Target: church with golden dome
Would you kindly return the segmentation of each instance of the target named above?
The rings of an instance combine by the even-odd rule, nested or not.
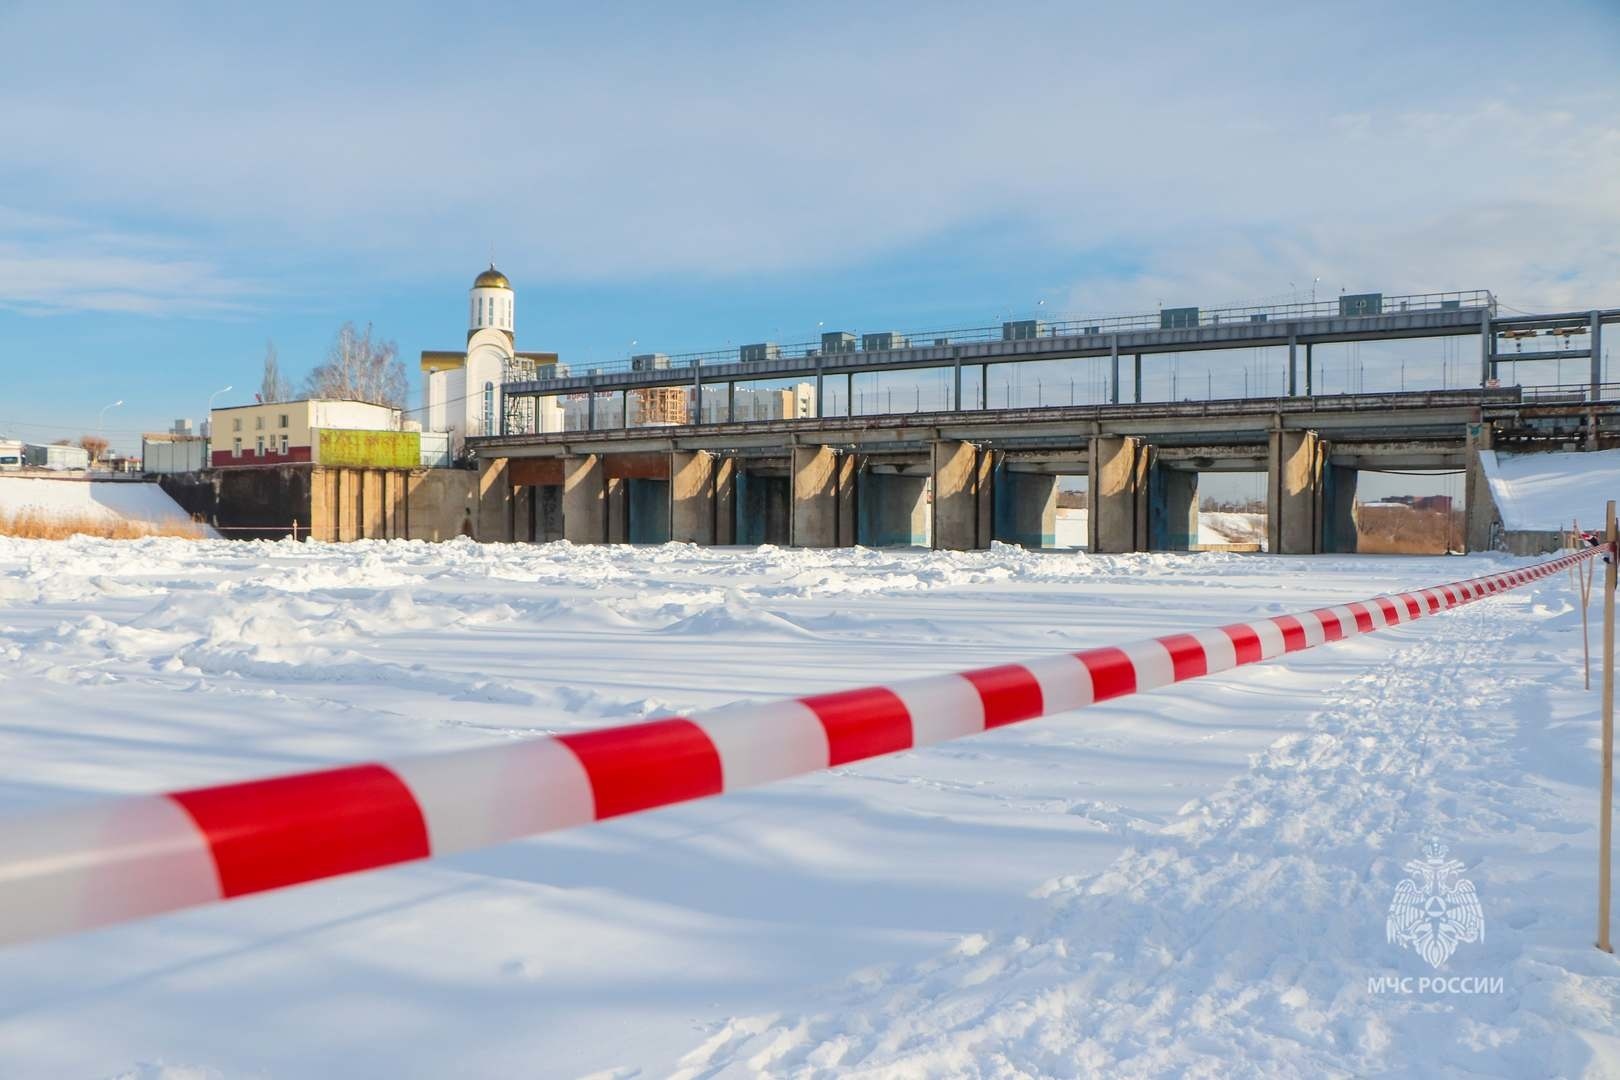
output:
[[[459,456],[467,437],[499,434],[517,428],[528,431],[562,431],[564,413],[555,401],[539,402],[537,415],[510,417],[502,391],[503,383],[558,372],[558,354],[517,351],[515,335],[515,293],[510,280],[492,264],[476,277],[469,292],[467,340],[464,349],[456,351],[431,350],[421,352],[426,430],[450,433],[451,453]],[[521,399],[521,408],[532,411],[531,399]]]

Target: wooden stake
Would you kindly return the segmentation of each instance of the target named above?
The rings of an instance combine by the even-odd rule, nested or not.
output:
[[[1593,572],[1591,560],[1585,560],[1571,565],[1580,599],[1583,630],[1583,680],[1585,690],[1590,690],[1589,604]],[[1584,546],[1578,520],[1574,520],[1571,541],[1571,549],[1579,549]]]
[[[1599,853],[1598,948],[1613,953],[1610,938],[1614,716],[1615,646],[1615,609],[1617,574],[1620,552],[1615,546],[1620,535],[1617,531],[1615,501],[1607,502],[1605,538],[1609,546],[1606,558],[1603,643],[1601,776]]]

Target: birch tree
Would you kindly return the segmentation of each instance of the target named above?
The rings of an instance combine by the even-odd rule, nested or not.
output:
[[[259,398],[262,402],[269,403],[289,400],[292,396],[293,390],[291,383],[279,370],[278,354],[274,342],[267,342]]]
[[[306,388],[310,397],[362,401],[404,409],[407,403],[408,383],[404,363],[399,359],[397,342],[376,338],[370,323],[361,332],[349,321],[339,329],[325,361],[309,373]]]

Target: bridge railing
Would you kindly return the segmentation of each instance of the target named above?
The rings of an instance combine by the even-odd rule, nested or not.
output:
[[[1484,289],[1380,297],[1370,310],[1355,312],[1342,310],[1340,296],[1284,304],[1236,306],[1208,309],[1168,309],[1142,314],[1058,318],[1050,321],[1035,319],[1010,319],[1004,324],[976,327],[882,332],[893,337],[891,349],[853,349],[832,355],[1006,341],[1009,333],[1025,333],[1031,338],[1067,337],[1165,329],[1190,329],[1258,322],[1272,322],[1348,316],[1411,313],[1456,309],[1494,309],[1494,296]],[[820,340],[773,345],[771,360],[743,361],[740,346],[657,356],[658,369],[690,369],[724,364],[757,363],[763,368],[776,359],[802,359],[824,354]],[[634,358],[584,364],[568,373],[572,376],[636,371]]]
[[[1523,401],[1544,404],[1572,403],[1620,400],[1620,383],[1610,382],[1598,383],[1597,396],[1593,396],[1591,384],[1583,382],[1518,387]]]

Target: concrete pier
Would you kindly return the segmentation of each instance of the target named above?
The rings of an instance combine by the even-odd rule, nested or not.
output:
[[[672,540],[707,545],[716,543],[716,489],[715,485],[716,455],[703,451],[676,451],[671,454],[669,489],[669,535]]]
[[[993,455],[971,443],[941,440],[932,444],[933,501],[932,547],[937,550],[973,550],[989,547],[993,530]]]
[[[1088,517],[1089,548],[1092,553],[1126,553],[1145,549],[1148,539],[1147,490],[1151,448],[1140,439],[1133,437],[1102,436],[1091,438],[1088,483],[1090,509]]]
[[[729,455],[714,458],[713,471],[714,513],[714,542],[718,545],[729,545],[737,543],[737,461]]]
[[[575,544],[591,544],[607,542],[607,500],[602,461],[599,455],[589,454],[583,456],[563,458],[562,513],[564,538]]]
[[[789,544],[799,547],[836,547],[839,539],[839,482],[838,453],[827,446],[814,447],[794,447],[792,451],[791,478],[792,486]]]
[[[604,462],[604,486],[606,542],[612,544],[629,543],[629,517],[628,484],[627,479],[621,476],[606,475],[606,462]]]
[[[1268,547],[1273,554],[1314,554],[1324,550],[1323,512],[1327,446],[1315,431],[1275,430],[1270,433],[1268,461]]]
[[[856,542],[858,500],[859,496],[859,459],[855,453],[839,453],[837,461],[837,533],[836,546],[843,547],[853,546]]]
[[[1494,499],[1479,456],[1483,451],[1492,450],[1494,445],[1494,426],[1488,422],[1469,425],[1466,438],[1465,497],[1466,510],[1465,544],[1468,551],[1482,551],[1491,549],[1496,538],[1494,534],[1495,512]]]
[[[508,475],[509,458],[497,457],[481,461],[479,470],[476,536],[509,540],[513,537],[512,502],[512,486]]]

